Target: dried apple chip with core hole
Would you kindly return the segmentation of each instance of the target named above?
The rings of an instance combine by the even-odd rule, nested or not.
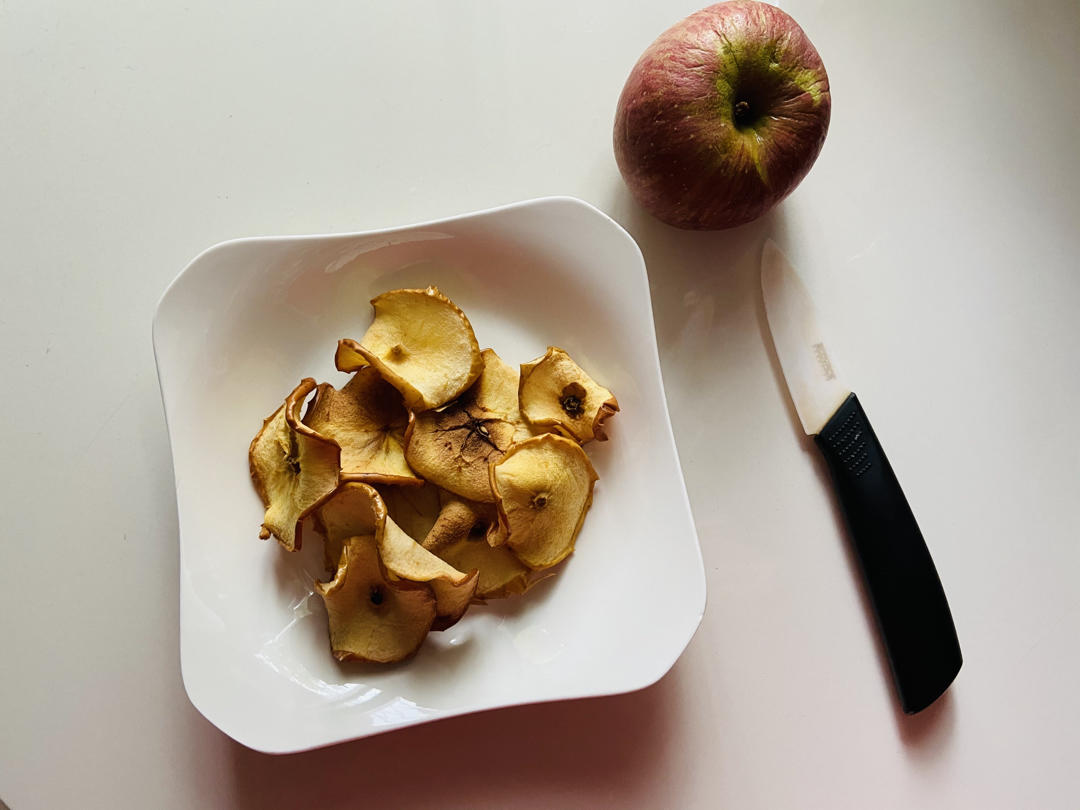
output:
[[[554,566],[570,554],[592,499],[593,488],[597,475],[585,452],[574,441],[548,433],[515,445],[502,460],[490,466],[491,486],[497,497],[498,527],[488,538],[503,539],[523,563],[535,570]]]
[[[301,522],[316,504],[337,487],[341,451],[336,442],[318,434],[300,421],[299,412],[306,398],[316,386],[314,379],[306,378],[287,397],[284,404],[267,419],[249,447],[249,467],[252,480],[265,508],[260,536],[266,539],[272,534],[287,551],[294,551],[301,546]]]
[[[535,426],[553,428],[583,444],[592,439],[607,440],[604,422],[620,409],[618,403],[612,392],[597,383],[574,362],[564,350],[552,346],[543,357],[522,365],[519,395],[521,409],[526,419]]]
[[[437,554],[459,570],[476,570],[480,573],[475,596],[480,599],[493,599],[524,593],[528,588],[530,571],[507,546],[493,548],[481,537],[467,537],[455,541],[441,549]]]
[[[430,588],[426,585],[392,579],[381,565],[375,535],[363,535],[343,539],[342,554],[334,578],[328,582],[316,582],[315,589],[322,596],[328,613],[330,642],[333,655],[340,661],[353,660],[380,663],[390,663],[403,660],[417,651],[429,631],[436,616],[436,600]]]
[[[474,403],[459,402],[442,410],[411,415],[406,435],[405,455],[410,467],[424,479],[466,499],[479,502],[491,502],[495,499],[490,487],[488,464],[501,459],[514,442],[515,426],[498,415],[484,410]]]
[[[400,391],[410,411],[419,412],[439,407],[456,398],[474,382],[482,370],[480,351],[473,329],[464,313],[434,286],[423,290],[394,290],[371,299],[376,317],[361,340],[354,344],[339,344],[339,361],[353,350],[378,369],[384,379]]]
[[[374,367],[366,366],[359,369],[340,390],[324,382],[316,388],[316,396],[303,421],[316,432],[337,442],[341,449],[341,479],[379,483],[388,483],[420,486],[423,482],[407,465],[404,454],[404,433],[408,423],[408,413],[399,392],[385,381]]]

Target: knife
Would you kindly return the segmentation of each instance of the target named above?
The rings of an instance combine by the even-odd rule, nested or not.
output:
[[[785,256],[771,239],[767,241],[762,254],[761,279],[767,320],[787,386],[806,435],[812,435],[827,465],[872,604],[903,712],[911,715],[924,709],[944,693],[960,671],[962,657],[952,617],[940,579],[915,518],[858,398],[842,381],[821,337],[810,296]]]

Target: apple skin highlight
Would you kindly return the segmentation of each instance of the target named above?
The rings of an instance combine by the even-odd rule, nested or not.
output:
[[[644,208],[664,222],[682,229],[712,230],[734,227],[758,218],[788,195],[808,173],[823,146],[830,120],[831,98],[827,73],[818,52],[798,24],[779,8],[750,0],[733,0],[700,10],[664,32],[646,50],[631,71],[618,102],[613,138],[616,161],[630,191]]]

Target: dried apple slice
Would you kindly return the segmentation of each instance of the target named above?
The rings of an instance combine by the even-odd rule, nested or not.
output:
[[[442,548],[438,553],[441,558],[460,570],[478,570],[479,576],[475,597],[482,599],[493,599],[524,593],[528,588],[530,571],[508,547],[493,548],[481,537],[465,537]]]
[[[301,522],[316,504],[337,487],[341,451],[336,442],[320,435],[300,421],[299,412],[307,396],[316,386],[314,379],[306,378],[288,395],[284,404],[267,419],[249,447],[249,466],[251,478],[265,508],[260,537],[266,539],[273,534],[287,551],[294,551],[301,546]]]
[[[375,538],[381,562],[391,577],[430,585],[436,598],[436,629],[443,629],[458,620],[464,613],[475,592],[477,574],[461,572],[426,550],[387,516],[386,506],[374,487],[358,482],[345,482],[317,508],[317,516],[324,530],[327,560],[331,567],[338,565],[346,539],[353,536],[372,534]]]
[[[410,486],[406,487],[383,485],[375,486],[384,503],[389,517],[411,537],[418,540],[424,539],[436,522],[440,512],[440,491],[438,487],[425,482],[420,487]]]
[[[379,537],[379,554],[386,568],[392,575],[408,581],[426,583],[431,587],[436,599],[436,618],[431,629],[442,630],[452,626],[463,616],[475,594],[478,580],[478,572],[464,573],[428,551],[403,531],[392,520],[386,519],[384,530]]]
[[[315,589],[323,598],[329,618],[329,632],[332,654],[340,661],[353,660],[380,663],[390,663],[402,660],[415,653],[428,633],[436,616],[436,600],[430,588],[426,585],[392,579],[380,561],[376,538],[371,534],[344,538],[341,558],[333,579],[328,582],[316,582]]]
[[[447,491],[473,502],[490,504],[495,499],[490,488],[488,465],[500,459],[515,441],[521,441],[532,436],[533,431],[522,416],[518,406],[518,372],[506,363],[490,348],[481,353],[483,372],[457,402],[440,411],[412,415],[406,435],[406,460],[418,474]],[[441,541],[446,543],[451,537],[444,533]],[[467,517],[464,510],[458,508],[459,516]],[[433,544],[425,540],[424,545],[432,549]]]
[[[487,348],[480,353],[483,365],[482,372],[475,382],[463,396],[464,400],[474,402],[487,411],[498,414],[509,421],[515,421],[520,419],[518,398],[519,372],[500,358],[493,349]]]
[[[339,342],[338,360],[348,365],[347,358],[359,355],[376,367],[384,379],[400,391],[410,411],[419,412],[439,407],[461,395],[478,377],[482,369],[479,345],[467,316],[434,286],[423,290],[394,290],[376,297],[371,302],[375,311],[374,320],[359,343]]]
[[[597,475],[584,451],[574,441],[552,434],[545,434],[515,445],[500,462],[490,466],[491,487],[497,498],[498,526],[489,536],[489,542],[503,540],[526,565],[536,570],[555,565],[570,554],[592,499],[593,488]]]
[[[493,504],[472,501],[445,490],[440,490],[440,510],[437,518],[424,537],[421,544],[427,549],[435,553],[445,546],[468,536],[479,520],[489,524],[495,521],[496,516]]]
[[[528,421],[535,426],[552,427],[564,435],[583,443],[595,438],[602,441],[607,439],[603,423],[620,409],[618,403],[612,392],[598,384],[576,364],[564,350],[552,346],[544,356],[522,366],[519,394],[521,410]]]
[[[340,339],[335,354],[335,366],[339,371],[350,373],[369,365],[367,360],[359,350],[359,345],[356,341],[349,339]]]
[[[514,442],[515,426],[498,414],[486,411],[474,403],[459,402],[443,410],[412,414],[405,437],[405,457],[411,468],[424,479],[466,499],[479,502],[492,502],[494,497],[489,484],[488,465],[501,459]]]
[[[498,416],[514,425],[515,429],[513,441],[521,441],[548,430],[534,429],[523,416],[520,410],[519,400],[520,375],[518,370],[501,359],[494,350],[489,348],[480,353],[484,366],[480,376],[462,397],[462,402],[466,404],[474,404],[484,411]]]
[[[327,568],[331,571],[337,570],[345,541],[350,537],[364,535],[378,536],[382,533],[386,518],[386,507],[373,488],[360,482],[347,482],[340,485],[331,495],[317,506],[314,513],[324,536],[324,549]]]
[[[316,397],[303,421],[314,431],[337,442],[341,449],[341,479],[378,483],[413,485],[420,486],[423,482],[408,466],[404,454],[404,433],[408,423],[408,413],[399,392],[382,378],[374,367],[366,366],[359,369],[340,390],[324,382],[316,388]]]
[[[442,547],[467,536],[479,520],[488,523],[495,521],[494,505],[473,502],[430,484],[426,483],[421,487],[404,487],[382,486],[377,488],[386,505],[388,516],[412,538],[420,542],[423,547],[435,553]]]

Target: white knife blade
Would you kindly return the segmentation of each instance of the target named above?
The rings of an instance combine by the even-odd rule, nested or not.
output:
[[[805,432],[809,435],[817,435],[852,391],[839,377],[818,326],[812,300],[792,266],[772,239],[765,243],[761,266],[761,280],[767,318],[785,380]]]

